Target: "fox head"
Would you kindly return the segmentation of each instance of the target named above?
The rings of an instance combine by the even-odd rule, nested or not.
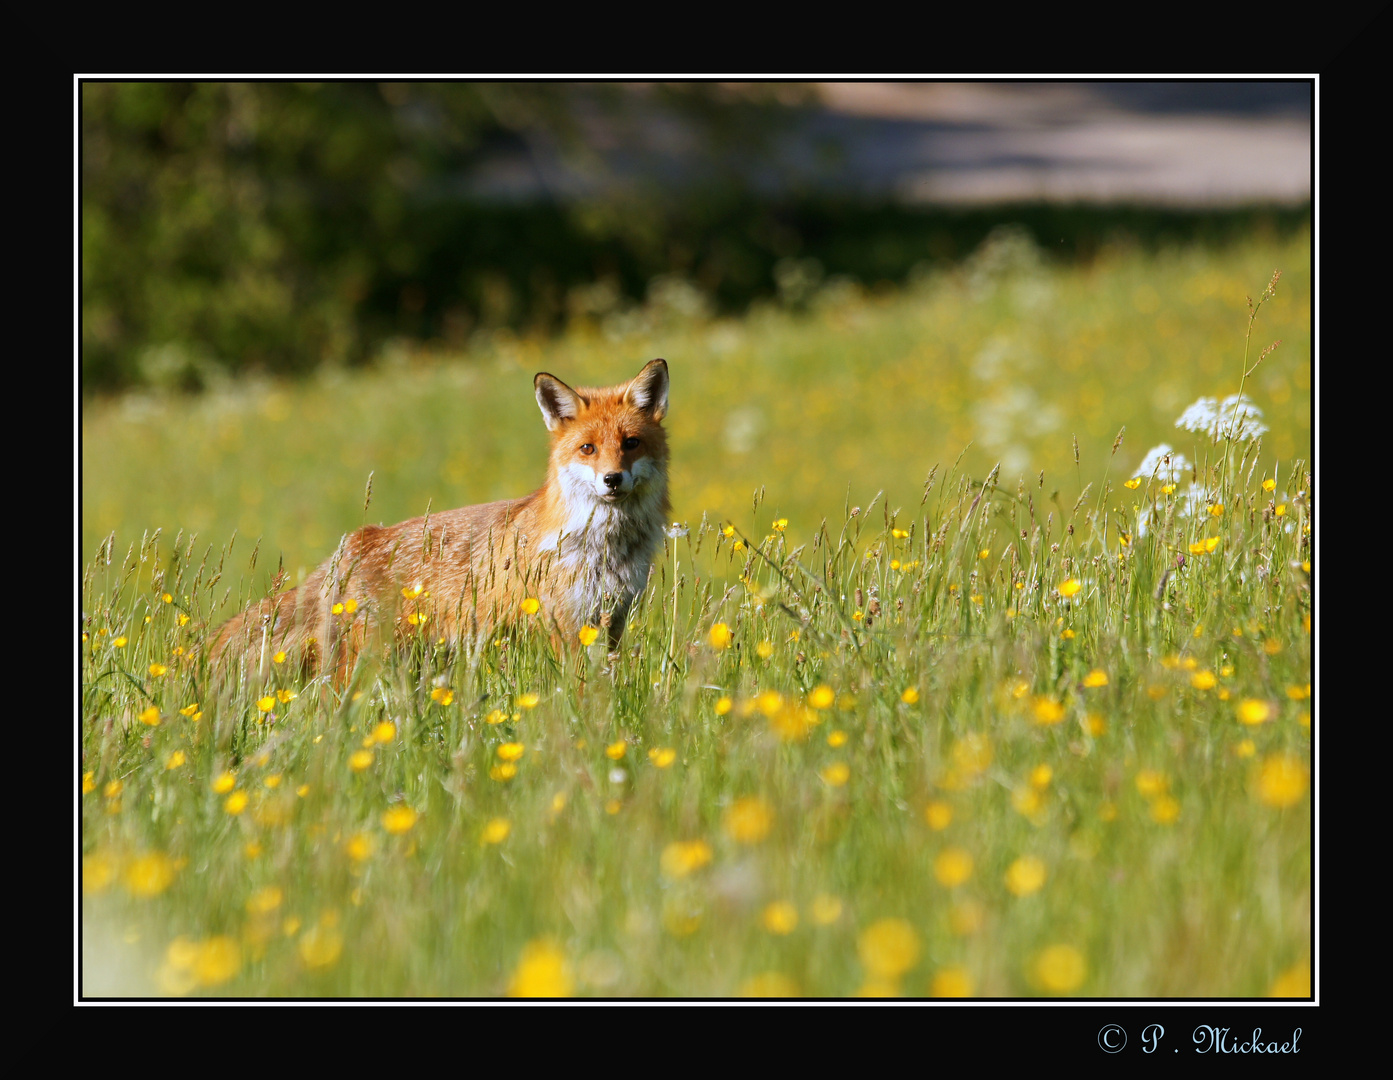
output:
[[[665,359],[651,360],[631,381],[614,387],[573,389],[545,371],[534,376],[535,395],[552,440],[550,467],[568,501],[587,505],[620,503],[635,497],[655,496],[665,502],[668,450],[665,432],[660,423],[667,412],[669,377]]]

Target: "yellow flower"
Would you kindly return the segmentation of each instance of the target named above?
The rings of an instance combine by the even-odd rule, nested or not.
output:
[[[842,913],[843,907],[842,903],[837,897],[826,894],[818,894],[812,901],[810,912],[813,921],[819,925],[829,925],[839,919]]]
[[[385,744],[394,740],[396,732],[396,725],[391,721],[384,720],[375,725],[371,733],[371,741],[375,743],[380,743]]]
[[[1022,787],[1013,791],[1011,800],[1013,807],[1025,817],[1034,818],[1041,814],[1043,806],[1040,794],[1032,788]]]
[[[733,639],[733,634],[726,623],[714,623],[709,634],[710,645],[714,648],[723,650],[729,647]]]
[[[1124,486],[1132,490],[1134,490],[1141,485],[1141,478],[1136,477],[1131,479],[1124,481]]]
[[[499,745],[496,752],[498,757],[503,761],[512,762],[519,760],[525,752],[525,745],[518,742],[510,742]]]
[[[757,644],[755,650],[757,655],[762,659],[767,659],[773,655],[774,649],[772,643],[766,640]]]
[[[665,847],[660,858],[660,870],[669,879],[679,879],[712,862],[713,853],[709,844],[702,840],[672,842]]]
[[[1221,503],[1214,503],[1209,508],[1209,513],[1216,518],[1222,516],[1224,509],[1224,505]]]
[[[731,698],[727,696],[721,696],[715,704],[714,710],[718,716],[723,716],[730,712],[733,706],[733,702]]]
[[[781,936],[789,934],[797,927],[799,920],[798,911],[794,905],[786,901],[775,901],[766,906],[762,912],[761,921],[765,929],[771,933]]]
[[[248,801],[248,797],[245,791],[238,790],[231,793],[225,801],[224,808],[227,813],[234,816],[240,815],[246,808]]]
[[[788,524],[788,518],[781,518],[773,521],[773,527],[776,531],[783,532],[786,528]]]
[[[920,950],[919,938],[913,927],[904,919],[884,918],[870,925],[858,937],[858,955],[863,966],[875,980],[895,980],[913,968],[918,962]]]
[[[1078,593],[1082,588],[1081,584],[1077,579],[1071,578],[1059,584],[1057,592],[1062,596],[1066,598],[1071,597]]]
[[[1150,807],[1150,816],[1153,821],[1159,824],[1173,824],[1181,814],[1181,805],[1178,800],[1168,794],[1163,794],[1153,800]]]
[[[829,732],[826,740],[829,747],[836,748],[840,747],[848,742],[849,735],[844,731],[837,729]]]
[[[1038,696],[1033,699],[1032,706],[1032,711],[1035,722],[1040,725],[1045,726],[1056,724],[1062,720],[1065,714],[1065,709],[1060,703],[1048,697]]]
[[[540,601],[536,598],[529,598],[522,599],[520,606],[523,613],[527,615],[534,615],[540,610]]]
[[[754,844],[763,840],[771,831],[774,821],[774,810],[762,799],[757,796],[748,796],[735,800],[723,813],[723,828],[727,836],[739,843]]]
[[[248,899],[245,906],[249,913],[255,915],[264,915],[270,913],[280,906],[283,900],[283,891],[279,886],[271,885],[255,891]]]
[[[499,709],[493,709],[485,718],[486,723],[493,725],[499,724],[508,719],[508,714]]]
[[[756,999],[793,998],[799,996],[799,985],[788,976],[775,972],[766,972],[751,977],[742,982],[738,991],[739,997]]]
[[[767,717],[775,717],[784,707],[784,698],[779,692],[772,690],[764,690],[756,697],[755,702],[758,709]]]
[[[92,894],[100,892],[109,887],[116,876],[119,868],[118,861],[107,852],[98,851],[83,857],[82,864],[82,885],[84,894]]]
[[[966,998],[973,996],[974,986],[971,978],[965,969],[960,967],[944,968],[935,974],[930,985],[930,996],[937,998]]]
[[[1031,771],[1029,778],[1031,785],[1037,788],[1044,788],[1049,784],[1053,777],[1053,771],[1051,766],[1047,764],[1040,764]]]
[[[1311,996],[1311,978],[1309,962],[1301,962],[1285,970],[1274,980],[1268,996],[1275,998],[1306,998]]]
[[[186,760],[185,753],[181,750],[176,750],[168,758],[165,767],[167,771],[177,768],[185,764]]]
[[[199,707],[198,703],[193,703],[179,710],[180,714],[192,718],[197,714],[199,714]]]
[[[1214,672],[1206,669],[1194,673],[1191,677],[1191,684],[1195,689],[1204,690],[1212,689],[1216,684],[1217,680]]]
[[[946,829],[952,820],[953,814],[951,806],[946,802],[934,800],[928,803],[925,808],[925,819],[929,826],[937,832]]]
[[[212,789],[216,794],[224,794],[230,791],[234,788],[236,781],[235,773],[229,771],[225,771],[218,776],[213,782]]]
[[[1274,709],[1269,702],[1257,699],[1244,699],[1237,707],[1237,717],[1240,723],[1250,726],[1256,726],[1270,719],[1274,713]]]
[[[565,954],[555,942],[543,939],[530,942],[524,948],[508,987],[508,996],[519,998],[568,998],[573,993],[574,983]]]
[[[1262,803],[1279,809],[1289,807],[1298,802],[1306,792],[1309,782],[1309,770],[1303,761],[1293,755],[1281,753],[1268,756],[1262,763],[1254,784],[1254,792]]]
[[[675,761],[676,755],[676,751],[671,748],[651,748],[648,754],[649,760],[658,768],[667,768]]]
[[[1267,492],[1271,492],[1275,490],[1276,483],[1274,479],[1269,478],[1262,481],[1262,489]]]
[[[349,758],[348,763],[351,769],[356,772],[360,772],[371,766],[374,756],[372,751],[367,749],[360,749],[352,754]]]
[[[383,813],[382,822],[384,829],[390,834],[399,834],[409,831],[417,821],[418,815],[414,809],[405,805],[399,805],[390,808]]]
[[[227,982],[237,974],[241,963],[241,948],[233,938],[220,934],[200,944],[190,972],[200,986],[215,986]]]
[[[276,703],[276,699],[274,695],[266,695],[258,700],[257,705],[260,712],[264,713],[268,713],[274,709]]]
[[[168,669],[165,665],[157,663],[151,663],[148,669],[150,675],[157,678],[166,674]]]
[[[287,689],[281,689],[277,691],[276,697],[281,704],[287,704],[298,696],[294,691]]]
[[[454,695],[452,689],[445,687],[435,687],[430,694],[431,700],[442,706],[449,706],[453,701]]]
[[[893,528],[890,533],[894,539],[904,539],[909,536],[909,532],[906,530],[898,528]]]
[[[1083,680],[1082,685],[1087,688],[1095,688],[1105,686],[1109,684],[1109,678],[1106,672],[1100,669],[1094,669],[1087,674]]]
[[[121,794],[124,788],[123,782],[119,779],[113,779],[106,784],[103,789],[103,795],[108,799],[115,799]]]
[[[956,887],[969,879],[973,871],[974,863],[971,854],[961,848],[949,847],[940,852],[935,858],[933,866],[935,878],[944,886],[950,888]]]
[[[770,716],[770,726],[784,741],[798,741],[806,738],[811,728],[820,722],[815,711],[800,705],[792,705],[786,708],[781,708]]]
[[[415,626],[421,626],[427,621],[429,617],[426,613],[417,612],[413,612],[408,615],[407,620],[410,625]]]
[[[305,931],[297,943],[297,950],[302,962],[307,967],[313,969],[323,969],[331,966],[338,960],[343,948],[343,937],[334,925],[326,925],[323,920],[321,923]]]
[[[344,605],[341,603],[334,603],[331,608],[331,613],[334,615],[339,615],[344,613]]]
[[[624,740],[619,740],[607,746],[605,751],[605,755],[612,760],[618,761],[624,757],[628,746]]]
[[[283,650],[275,653],[272,659],[275,664],[284,664],[287,658],[287,653]]]
[[[900,696],[900,700],[906,704],[914,704],[918,702],[919,698],[919,694],[918,689],[912,686],[905,689]]]
[[[87,771],[82,775],[81,790],[83,795],[87,794],[95,790],[94,771]]]
[[[1004,879],[1009,892],[1018,897],[1029,895],[1039,890],[1046,880],[1047,869],[1043,861],[1036,857],[1027,855],[1017,859],[1008,868]]]
[[[1274,512],[1275,516],[1280,517],[1285,516],[1287,508],[1287,506],[1284,502],[1283,504],[1279,504],[1275,507]]]
[[[128,639],[124,636],[119,636],[113,639],[113,646],[117,648],[125,648]]]
[[[833,787],[845,785],[848,781],[850,776],[850,767],[844,762],[834,762],[824,767],[819,773],[824,782]]]
[[[828,709],[834,704],[835,694],[831,687],[824,684],[817,687],[808,696],[808,704],[814,708],[822,710]]]
[[[401,590],[402,596],[406,599],[416,599],[424,595],[430,595],[424,589],[423,584],[417,583],[412,586],[405,587]]]
[[[148,898],[159,894],[170,886],[180,867],[181,863],[160,852],[150,852],[133,857],[126,865],[122,876],[127,891],[137,897]]]
[[[516,700],[516,703],[519,708],[530,710],[538,705],[540,701],[540,695],[534,692],[528,692],[519,695]]]
[[[583,647],[589,647],[597,639],[599,632],[597,628],[587,624],[581,627],[578,633],[578,638]]]
[[[1165,774],[1155,770],[1145,769],[1139,772],[1135,779],[1135,784],[1138,791],[1143,797],[1152,798],[1166,793],[1169,787],[1169,781]]]
[[[158,726],[160,722],[160,714],[159,710],[156,706],[151,705],[140,713],[138,717],[142,723],[151,726]]]
[[[481,835],[481,841],[485,844],[498,844],[503,842],[508,836],[511,830],[510,822],[503,818],[494,818],[486,823]]]
[[[990,548],[983,548],[977,552],[979,559],[986,559],[990,557]]]
[[[989,740],[983,734],[971,733],[956,741],[951,752],[952,776],[957,781],[970,782],[986,771],[993,759],[993,751]]]
[[[1085,980],[1087,971],[1084,956],[1075,948],[1064,943],[1045,948],[1036,956],[1032,971],[1033,981],[1043,989],[1052,993],[1068,993],[1078,988]]]
[[[516,764],[512,762],[504,762],[491,767],[489,771],[490,778],[496,781],[505,782],[514,778],[517,774],[518,768]]]

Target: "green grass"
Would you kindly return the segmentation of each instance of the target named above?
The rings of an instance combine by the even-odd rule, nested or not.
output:
[[[515,988],[597,995],[728,995],[759,988],[806,994],[970,992],[980,996],[1256,996],[1300,986],[1310,955],[1310,478],[1296,459],[1309,456],[1309,242],[1303,239],[1144,257],[1118,249],[1085,270],[1043,267],[1007,242],[963,272],[882,297],[828,289],[806,314],[763,309],[738,322],[687,322],[646,311],[627,327],[578,325],[555,343],[501,339],[475,357],[404,356],[393,366],[296,385],[244,384],[194,400],[127,397],[85,409],[81,717],[84,991],[89,994],[502,995]],[[667,546],[612,665],[599,645],[554,655],[541,628],[527,623],[479,650],[453,650],[426,637],[367,661],[346,688],[272,669],[246,681],[209,670],[198,645],[283,564],[293,584],[360,523],[369,471],[372,521],[524,493],[542,480],[546,441],[529,382],[542,369],[573,384],[617,382],[657,354],[671,363],[674,514],[691,532]],[[1271,430],[1222,469],[1223,448],[1173,425],[1192,400],[1237,390],[1247,312],[1275,265],[1285,273],[1254,334],[1285,341],[1246,384]],[[1153,479],[1124,488],[1147,449],[1165,440],[1191,460],[1222,514]],[[511,778],[501,745],[522,745]]]

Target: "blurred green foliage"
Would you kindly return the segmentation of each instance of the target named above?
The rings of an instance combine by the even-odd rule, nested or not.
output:
[[[82,85],[82,375],[86,393],[143,385],[196,388],[248,370],[294,376],[328,363],[361,364],[393,339],[430,340],[461,348],[476,330],[503,326],[548,334],[578,317],[601,317],[678,280],[722,313],[742,311],[756,297],[775,295],[795,307],[826,278],[843,275],[871,285],[965,256],[1003,219],[1025,225],[1053,258],[1087,258],[1123,234],[1150,245],[1200,240],[1218,243],[1264,229],[1287,235],[1309,222],[1309,208],[1198,211],[1042,206],[960,210],[914,208],[835,197],[780,183],[770,149],[807,103],[808,89],[768,84],[731,93],[714,84],[646,86],[548,83],[88,83]],[[615,179],[596,145],[597,129],[624,141],[642,108],[678,117],[694,142],[680,184],[653,170]],[[480,198],[477,168],[511,153],[513,161],[566,160],[576,173],[599,178],[591,190],[520,201]]]

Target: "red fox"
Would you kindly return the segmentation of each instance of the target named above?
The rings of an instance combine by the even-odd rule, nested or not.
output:
[[[545,371],[534,376],[535,395],[552,442],[545,485],[528,496],[418,517],[390,527],[368,525],[344,537],[335,553],[297,588],[260,602],[223,625],[210,651],[214,660],[240,654],[251,668],[264,667],[270,655],[286,650],[312,671],[330,665],[344,676],[369,633],[394,628],[401,634],[428,633],[432,639],[484,635],[518,618],[536,614],[555,633],[573,641],[582,627],[606,628],[611,648],[618,644],[632,603],[645,586],[653,557],[662,540],[669,508],[667,435],[661,425],[668,408],[669,373],[665,359],[654,359],[629,382],[612,387],[573,389]]]

